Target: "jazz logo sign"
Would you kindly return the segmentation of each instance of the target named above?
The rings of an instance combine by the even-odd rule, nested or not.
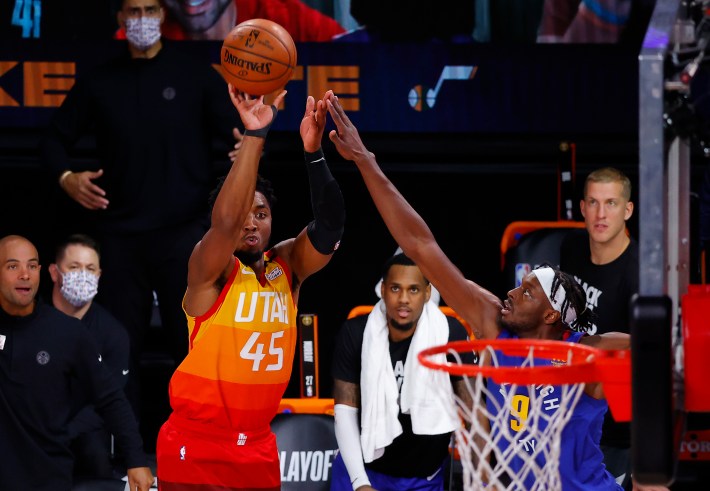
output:
[[[408,97],[409,104],[415,111],[421,111],[433,108],[436,102],[438,94],[441,89],[444,82],[448,80],[468,80],[473,79],[477,72],[478,66],[450,66],[446,65],[443,69],[434,88],[428,88],[421,85],[414,86],[410,91]]]

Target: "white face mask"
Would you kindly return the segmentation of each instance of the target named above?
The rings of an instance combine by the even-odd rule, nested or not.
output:
[[[62,273],[62,281],[61,294],[70,304],[76,307],[82,307],[91,301],[97,293],[98,287],[99,277],[91,272],[83,270],[77,271],[70,271],[66,273]]]
[[[159,16],[144,16],[137,18],[126,18],[126,36],[129,43],[141,51],[145,51],[158,42],[161,36],[160,26],[161,20]]]

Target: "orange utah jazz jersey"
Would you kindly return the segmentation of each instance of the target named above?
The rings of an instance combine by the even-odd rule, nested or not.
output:
[[[198,317],[187,316],[189,331],[189,353],[172,376],[170,383],[170,399],[173,410],[183,418],[207,424],[238,430],[256,430],[268,426],[277,410],[290,378],[297,334],[296,323],[297,310],[291,293],[291,273],[281,258],[272,258],[273,250],[265,253],[266,267],[262,285],[252,269],[235,259],[235,266],[218,299],[208,312]]]

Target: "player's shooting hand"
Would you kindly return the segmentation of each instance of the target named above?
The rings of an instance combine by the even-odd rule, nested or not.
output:
[[[235,127],[233,130],[233,135],[235,139],[235,143],[233,149],[228,154],[229,159],[233,164],[235,161],[237,156],[243,140],[243,136],[239,129]]]
[[[154,478],[151,471],[148,467],[127,468],[127,477],[128,481],[127,488],[132,491],[136,490],[143,491],[149,491],[154,482]]]
[[[308,96],[306,103],[305,112],[300,127],[300,133],[304,146],[305,152],[315,152],[321,147],[321,143],[325,127],[327,110],[325,99],[332,95],[332,91],[327,91],[323,99],[316,102],[312,96]]]
[[[330,139],[335,144],[336,148],[343,158],[354,161],[356,163],[364,159],[374,158],[374,154],[368,151],[361,139],[357,129],[352,123],[343,108],[337,97],[330,92],[331,97],[326,96],[324,99],[332,119],[336,126],[337,130],[332,130],[329,135]]]
[[[253,97],[243,92],[238,91],[232,84],[228,85],[229,94],[233,104],[238,112],[246,130],[259,130],[268,126],[272,123],[275,116],[275,112],[270,105],[264,104],[264,96]],[[272,105],[276,108],[280,106],[287,92],[284,90],[275,98]]]
[[[103,175],[103,170],[101,169],[95,172],[89,171],[70,173],[61,180],[60,185],[69,196],[84,207],[91,210],[106,209],[110,202],[105,198],[106,194],[104,190],[92,182]]]

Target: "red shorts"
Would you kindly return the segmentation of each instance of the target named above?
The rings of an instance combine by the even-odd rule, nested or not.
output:
[[[157,441],[157,470],[159,490],[164,491],[252,491],[280,491],[280,468],[275,436],[268,427],[260,431],[244,432],[230,431],[185,420],[173,413],[160,430]]]

